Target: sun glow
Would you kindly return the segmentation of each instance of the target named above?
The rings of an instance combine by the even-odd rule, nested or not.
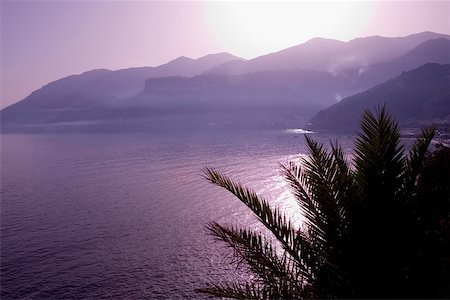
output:
[[[366,22],[370,19],[376,3],[360,2],[322,2],[230,2],[225,3],[217,2],[211,2],[205,3],[206,13],[214,35],[223,48],[227,51],[241,55],[248,59],[256,56],[280,50],[306,41],[314,37],[334,38],[345,41],[360,36],[364,31]]]

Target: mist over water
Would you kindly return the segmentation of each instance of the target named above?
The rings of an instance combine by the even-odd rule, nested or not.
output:
[[[209,282],[238,277],[234,267],[225,264],[231,253],[206,233],[205,226],[211,220],[261,228],[247,208],[225,191],[208,183],[202,176],[202,169],[206,166],[214,167],[250,187],[299,220],[299,212],[280,173],[279,163],[298,158],[306,152],[302,131],[251,131],[156,134],[120,134],[2,135],[1,150],[1,298],[112,298],[116,299],[202,297],[193,291]],[[351,149],[352,136],[338,137],[346,150]],[[312,134],[316,139],[326,142],[337,137],[323,134]]]

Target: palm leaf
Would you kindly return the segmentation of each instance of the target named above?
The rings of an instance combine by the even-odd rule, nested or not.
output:
[[[378,198],[379,192],[394,195],[399,193],[405,169],[406,158],[404,154],[404,147],[400,143],[400,131],[397,123],[387,112],[385,107],[376,109],[376,116],[369,111],[364,112],[361,119],[361,125],[362,132],[358,132],[358,137],[355,144],[355,157],[354,159],[357,179],[362,190],[367,195],[373,195]]]
[[[419,174],[424,161],[427,150],[435,134],[436,128],[434,126],[422,129],[421,134],[417,139],[411,149],[409,154],[408,165],[409,184],[410,186],[416,183],[417,178]]]
[[[212,295],[218,297],[224,298],[243,299],[270,299],[264,287],[256,285],[250,282],[244,284],[242,283],[232,282],[234,283],[228,283],[214,284],[210,283],[208,287],[195,290],[198,292]]]
[[[245,261],[252,272],[258,276],[258,281],[267,288],[267,293],[273,298],[292,298],[300,292],[304,283],[301,272],[298,268],[298,265],[285,254],[281,258],[277,255],[272,243],[259,233],[244,229],[239,229],[226,227],[214,222],[208,225],[208,229],[214,236],[234,250],[235,256]]]
[[[316,262],[312,247],[310,245],[299,230],[295,230],[289,220],[284,215],[280,213],[278,209],[272,209],[266,200],[260,198],[252,191],[235,182],[211,168],[206,168],[204,171],[205,176],[210,182],[226,189],[233,194],[251,209],[261,222],[275,237],[282,245],[287,252],[298,264],[304,278],[309,281],[313,281],[313,273],[316,269]]]
[[[271,208],[267,201],[259,197],[253,192],[211,168],[206,168],[203,173],[209,181],[229,191],[252,210],[259,220],[273,235],[273,240],[257,232],[211,223],[208,227],[210,233],[233,249],[237,264],[243,263],[255,276],[251,282],[214,284],[200,291],[216,296],[243,299],[303,298],[370,297],[408,296],[410,290],[416,288],[412,279],[411,262],[419,260],[421,251],[414,253],[411,249],[419,249],[414,229],[420,212],[415,205],[417,180],[420,176],[427,149],[435,133],[435,128],[424,129],[407,156],[400,142],[400,132],[398,124],[387,112],[384,106],[372,113],[367,110],[362,116],[354,150],[353,167],[345,158],[344,152],[337,142],[331,142],[329,149],[306,135],[306,144],[309,150],[308,158],[301,159],[299,164],[292,162],[281,166],[284,176],[287,180],[305,219],[301,229],[295,229],[287,218],[277,208]],[[276,251],[276,245],[281,245],[285,252]],[[380,277],[385,281],[380,289]]]

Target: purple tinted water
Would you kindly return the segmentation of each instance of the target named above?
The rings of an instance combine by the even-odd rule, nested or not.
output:
[[[298,219],[298,211],[280,174],[278,165],[305,153],[304,136],[292,132],[274,131],[246,131],[248,132],[188,133],[157,135],[132,134],[128,135],[1,135],[1,298],[56,298],[60,299],[99,298],[111,298],[115,299],[205,297],[193,291],[209,281],[225,280],[238,276],[234,268],[226,262],[230,252],[206,233],[205,224],[212,220],[224,223],[233,223],[260,228],[248,209],[225,191],[210,184],[202,177],[202,167],[212,166],[248,185]],[[341,141],[348,150],[351,146],[351,137],[340,137]],[[315,135],[318,140],[327,141],[335,136]]]

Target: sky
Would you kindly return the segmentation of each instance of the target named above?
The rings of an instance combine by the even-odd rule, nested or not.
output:
[[[181,56],[196,58],[212,53],[227,52],[248,59],[296,45],[315,37],[331,38],[346,41],[359,37],[378,35],[391,37],[402,36],[427,31],[450,34],[450,1],[345,1],[288,1],[246,1],[201,1],[15,1],[1,0],[0,4],[1,16],[0,48],[1,52],[1,109],[23,99],[33,91],[54,80],[98,68],[104,68],[113,70],[131,67],[148,66],[157,66]]]

